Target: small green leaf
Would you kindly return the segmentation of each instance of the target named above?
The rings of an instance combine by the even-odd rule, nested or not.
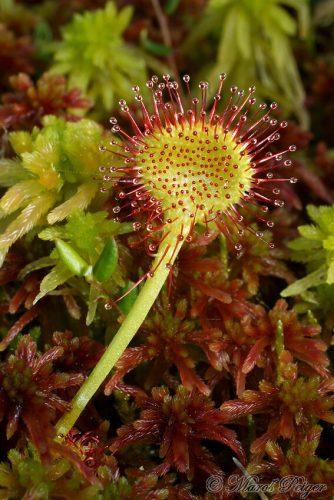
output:
[[[287,297],[301,294],[308,289],[319,285],[325,283],[326,271],[326,266],[323,266],[318,269],[310,274],[299,280],[298,280],[290,285],[281,292],[281,297]]]
[[[311,240],[320,241],[322,240],[322,234],[319,228],[318,228],[313,225],[303,225],[298,227],[299,232],[303,237]]]
[[[64,227],[55,226],[53,227],[48,227],[40,232],[38,235],[40,239],[47,241],[54,241],[62,237],[64,237],[63,238],[67,236]]]
[[[86,325],[89,326],[93,321],[95,316],[98,303],[98,298],[101,294],[97,289],[92,286],[90,288],[88,306],[88,310],[86,318]]]
[[[20,272],[18,276],[18,280],[23,280],[28,274],[34,271],[48,267],[54,266],[57,262],[52,258],[48,256],[46,256],[39,259],[33,261],[26,265]]]
[[[50,57],[51,47],[51,43],[53,39],[53,35],[49,25],[45,22],[39,22],[35,28],[34,37],[34,43],[37,50],[37,58],[44,61],[48,61]]]
[[[11,145],[15,152],[19,155],[26,152],[31,152],[33,147],[32,138],[29,132],[21,131],[17,131],[19,132],[12,132],[10,135],[10,141]]]
[[[236,42],[242,56],[245,60],[249,60],[251,55],[252,48],[251,37],[251,27],[249,21],[245,12],[242,8],[238,8],[235,14],[237,18],[236,29]]]
[[[326,282],[328,285],[334,284],[334,260],[329,266],[327,273],[327,277]]]
[[[276,352],[278,356],[283,353],[284,347],[284,337],[283,324],[281,320],[278,320],[276,326],[276,335],[275,346]]]
[[[148,38],[146,30],[142,30],[140,35],[140,39],[142,47],[154,54],[160,56],[167,56],[171,54],[172,50],[171,48],[163,44],[158,43],[153,41]]]
[[[112,239],[108,240],[104,248],[93,269],[93,274],[96,279],[100,282],[107,281],[111,276],[115,270],[118,260],[118,248],[115,239],[111,238]]]
[[[171,15],[177,8],[180,2],[180,0],[168,0],[164,8],[164,11],[167,13],[165,14]]]
[[[49,26],[46,22],[40,21],[37,25],[35,29],[34,35],[35,41],[40,42],[47,42],[51,41],[53,37],[52,32],[52,31]]]
[[[297,23],[289,13],[283,8],[279,6],[275,5],[271,5],[269,9],[268,8],[268,13],[275,22],[278,27],[284,32],[289,35],[295,35],[297,30]]]
[[[120,300],[118,304],[120,309],[124,315],[128,314],[132,308],[137,298],[138,294],[138,287],[135,287],[132,291],[127,294],[124,298]],[[134,284],[132,281],[128,281],[128,282],[121,292],[123,296]]]
[[[320,250],[321,246],[319,241],[312,241],[305,238],[296,238],[298,239],[292,241],[288,243],[288,247],[293,250],[301,252],[303,252],[301,261],[302,259],[303,261],[303,257],[308,258],[304,251],[316,250]]]
[[[44,277],[41,283],[40,287],[40,291],[34,301],[34,305],[42,298],[49,293],[53,291],[60,285],[64,283],[74,275],[62,262],[60,262]]]
[[[4,158],[0,160],[0,185],[3,187],[10,187],[21,181],[29,178],[30,176],[28,172],[22,169],[21,163],[17,160],[10,159]]]
[[[328,238],[323,240],[323,248],[327,250],[334,250],[334,235],[330,236]]]
[[[89,267],[87,263],[70,245],[62,240],[57,239],[55,243],[60,258],[67,268],[74,274],[78,276],[82,276],[88,271]]]
[[[128,6],[122,9],[119,13],[116,19],[117,19],[117,25],[119,33],[123,32],[127,27],[130,24],[133,13],[133,7],[129,5]],[[116,9],[113,10],[115,11],[111,13],[111,18],[115,17],[116,13]],[[107,11],[110,7],[111,3],[107,3],[106,9]]]

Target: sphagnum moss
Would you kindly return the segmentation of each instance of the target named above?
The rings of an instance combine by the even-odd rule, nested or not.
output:
[[[274,169],[291,166],[291,161],[283,158],[285,153],[295,150],[295,146],[290,146],[288,150],[273,154],[269,146],[280,138],[280,132],[288,123],[269,118],[270,112],[278,107],[275,102],[267,109],[263,103],[253,112],[256,100],[253,96],[256,87],[251,87],[247,94],[233,86],[227,104],[218,111],[225,74],[221,74],[218,89],[209,112],[205,111],[208,83],[200,82],[200,99],[191,96],[188,74],[184,76],[189,96],[190,105],[186,110],[178,91],[178,84],[165,75],[162,83],[155,75],[147,84],[152,93],[153,110],[154,114],[150,115],[137,86],[133,88],[142,112],[144,128],[140,128],[125,101],[120,101],[121,109],[136,135],[131,136],[111,118],[112,132],[119,135],[122,142],[112,140],[111,149],[101,148],[123,158],[125,163],[120,167],[101,168],[104,182],[103,190],[107,190],[107,184],[112,183],[118,191],[116,198],[117,203],[113,209],[117,220],[138,216],[146,222],[133,222],[134,231],[144,230],[143,242],[149,242],[148,249],[156,255],[151,269],[146,272],[140,281],[147,279],[133,307],[102,357],[73,400],[72,410],[59,421],[57,428],[59,435],[66,435],[80,414],[122,354],[143,322],[159,293],[184,242],[191,241],[196,224],[205,225],[207,235],[212,227],[218,228],[237,252],[242,252],[242,236],[245,231],[255,231],[252,227],[246,225],[243,214],[261,204],[256,217],[259,223],[272,228],[273,222],[265,217],[269,205],[283,206],[283,201],[278,198],[279,188],[270,186],[286,181],[294,183],[296,178],[284,179],[274,177]],[[256,236],[263,240],[263,233],[257,230]],[[128,210],[122,218],[122,210],[126,206]]]

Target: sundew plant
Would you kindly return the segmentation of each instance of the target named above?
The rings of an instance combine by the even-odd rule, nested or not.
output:
[[[280,500],[301,498],[332,500],[334,493],[333,409],[334,405],[333,349],[334,259],[334,174],[333,105],[334,62],[333,12],[328,1],[289,0],[179,1],[71,0],[64,2],[6,0],[0,7],[0,241],[0,443],[0,499],[106,499],[199,500],[253,498]]]
[[[134,230],[139,232],[143,225],[144,231],[142,239],[149,252],[155,256],[153,264],[140,280],[147,278],[146,283],[118,333],[88,380],[76,397],[73,407],[73,413],[82,406],[110,370],[142,323],[165,282],[185,241],[190,243],[195,236],[197,224],[205,227],[204,237],[208,238],[213,227],[225,237],[228,249],[242,254],[242,237],[246,229],[262,240],[263,233],[245,225],[243,212],[247,212],[257,201],[264,202],[259,210],[261,215],[254,214],[256,220],[271,228],[275,223],[264,216],[268,210],[267,203],[283,207],[283,200],[267,198],[280,193],[278,188],[264,187],[284,181],[295,183],[296,179],[276,179],[272,171],[279,167],[290,167],[291,160],[283,158],[284,153],[296,150],[294,144],[285,151],[274,154],[267,148],[281,137],[278,131],[288,126],[286,121],[279,123],[266,112],[266,104],[260,105],[260,116],[254,115],[248,125],[248,113],[257,100],[253,96],[256,87],[251,87],[246,95],[235,87],[231,88],[231,99],[220,114],[217,108],[226,74],[222,74],[212,107],[206,112],[206,102],[207,82],[200,82],[201,98],[192,97],[189,86],[189,74],[183,77],[188,87],[189,95],[189,109],[185,109],[179,94],[177,82],[170,81],[169,75],[164,76],[164,83],[159,83],[156,75],[146,84],[153,91],[154,119],[149,114],[140,94],[135,95],[141,105],[145,130],[140,130],[125,101],[121,100],[121,109],[127,116],[136,135],[130,136],[118,126],[116,118],[111,118],[112,131],[125,138],[125,146],[113,139],[111,153],[124,156],[124,166],[111,168],[103,177],[104,183],[113,182],[120,188],[115,197],[122,203],[131,207],[130,217],[139,219],[133,223]],[[121,205],[116,204],[111,211],[116,214],[122,214]],[[163,93],[166,89],[170,102],[165,103]],[[61,433],[69,430],[62,424],[58,427]],[[277,106],[274,102],[269,109],[274,111]],[[71,414],[64,417],[62,422],[69,420]],[[274,248],[274,243],[268,242],[269,247]],[[135,87],[135,92],[139,92],[139,87]],[[123,220],[120,215],[115,220]],[[103,145],[102,150],[109,152]]]

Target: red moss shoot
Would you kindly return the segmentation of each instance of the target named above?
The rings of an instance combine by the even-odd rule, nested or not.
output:
[[[256,218],[259,224],[265,227],[273,227],[273,222],[266,217],[270,205],[281,207],[285,204],[279,199],[280,189],[276,186],[283,182],[296,183],[296,178],[279,178],[274,175],[275,170],[291,166],[291,160],[285,158],[285,154],[297,149],[293,144],[285,151],[271,153],[270,146],[280,138],[280,130],[288,126],[286,121],[279,122],[269,116],[278,104],[256,106],[255,87],[250,87],[247,93],[233,86],[226,103],[220,106],[221,94],[226,75],[221,73],[211,109],[207,111],[208,82],[199,83],[200,98],[192,96],[189,84],[190,78],[187,74],[183,78],[188,92],[189,104],[183,103],[178,90],[178,84],[165,75],[161,83],[155,75],[146,83],[152,94],[153,115],[148,110],[137,86],[133,88],[142,113],[143,130],[139,125],[124,100],[120,100],[120,107],[135,135],[131,135],[118,125],[116,118],[111,118],[112,132],[120,137],[111,141],[110,148],[101,148],[125,159],[123,166],[108,169],[101,167],[104,184],[101,190],[106,191],[110,182],[117,189],[116,204],[113,210],[118,221],[134,218],[134,231],[144,230],[143,241],[150,254],[155,256],[153,266],[141,279],[149,278],[142,289],[135,304],[103,356],[73,401],[72,411],[59,422],[58,430],[63,434],[67,433],[84,407],[111,370],[141,325],[160,291],[184,241],[191,241],[197,223],[203,225],[208,236],[210,227],[217,226],[228,242],[238,252],[242,252],[242,236],[245,230],[255,233],[258,238],[263,239],[263,233],[245,224],[244,218],[248,211],[254,214],[254,206],[258,207]]]

